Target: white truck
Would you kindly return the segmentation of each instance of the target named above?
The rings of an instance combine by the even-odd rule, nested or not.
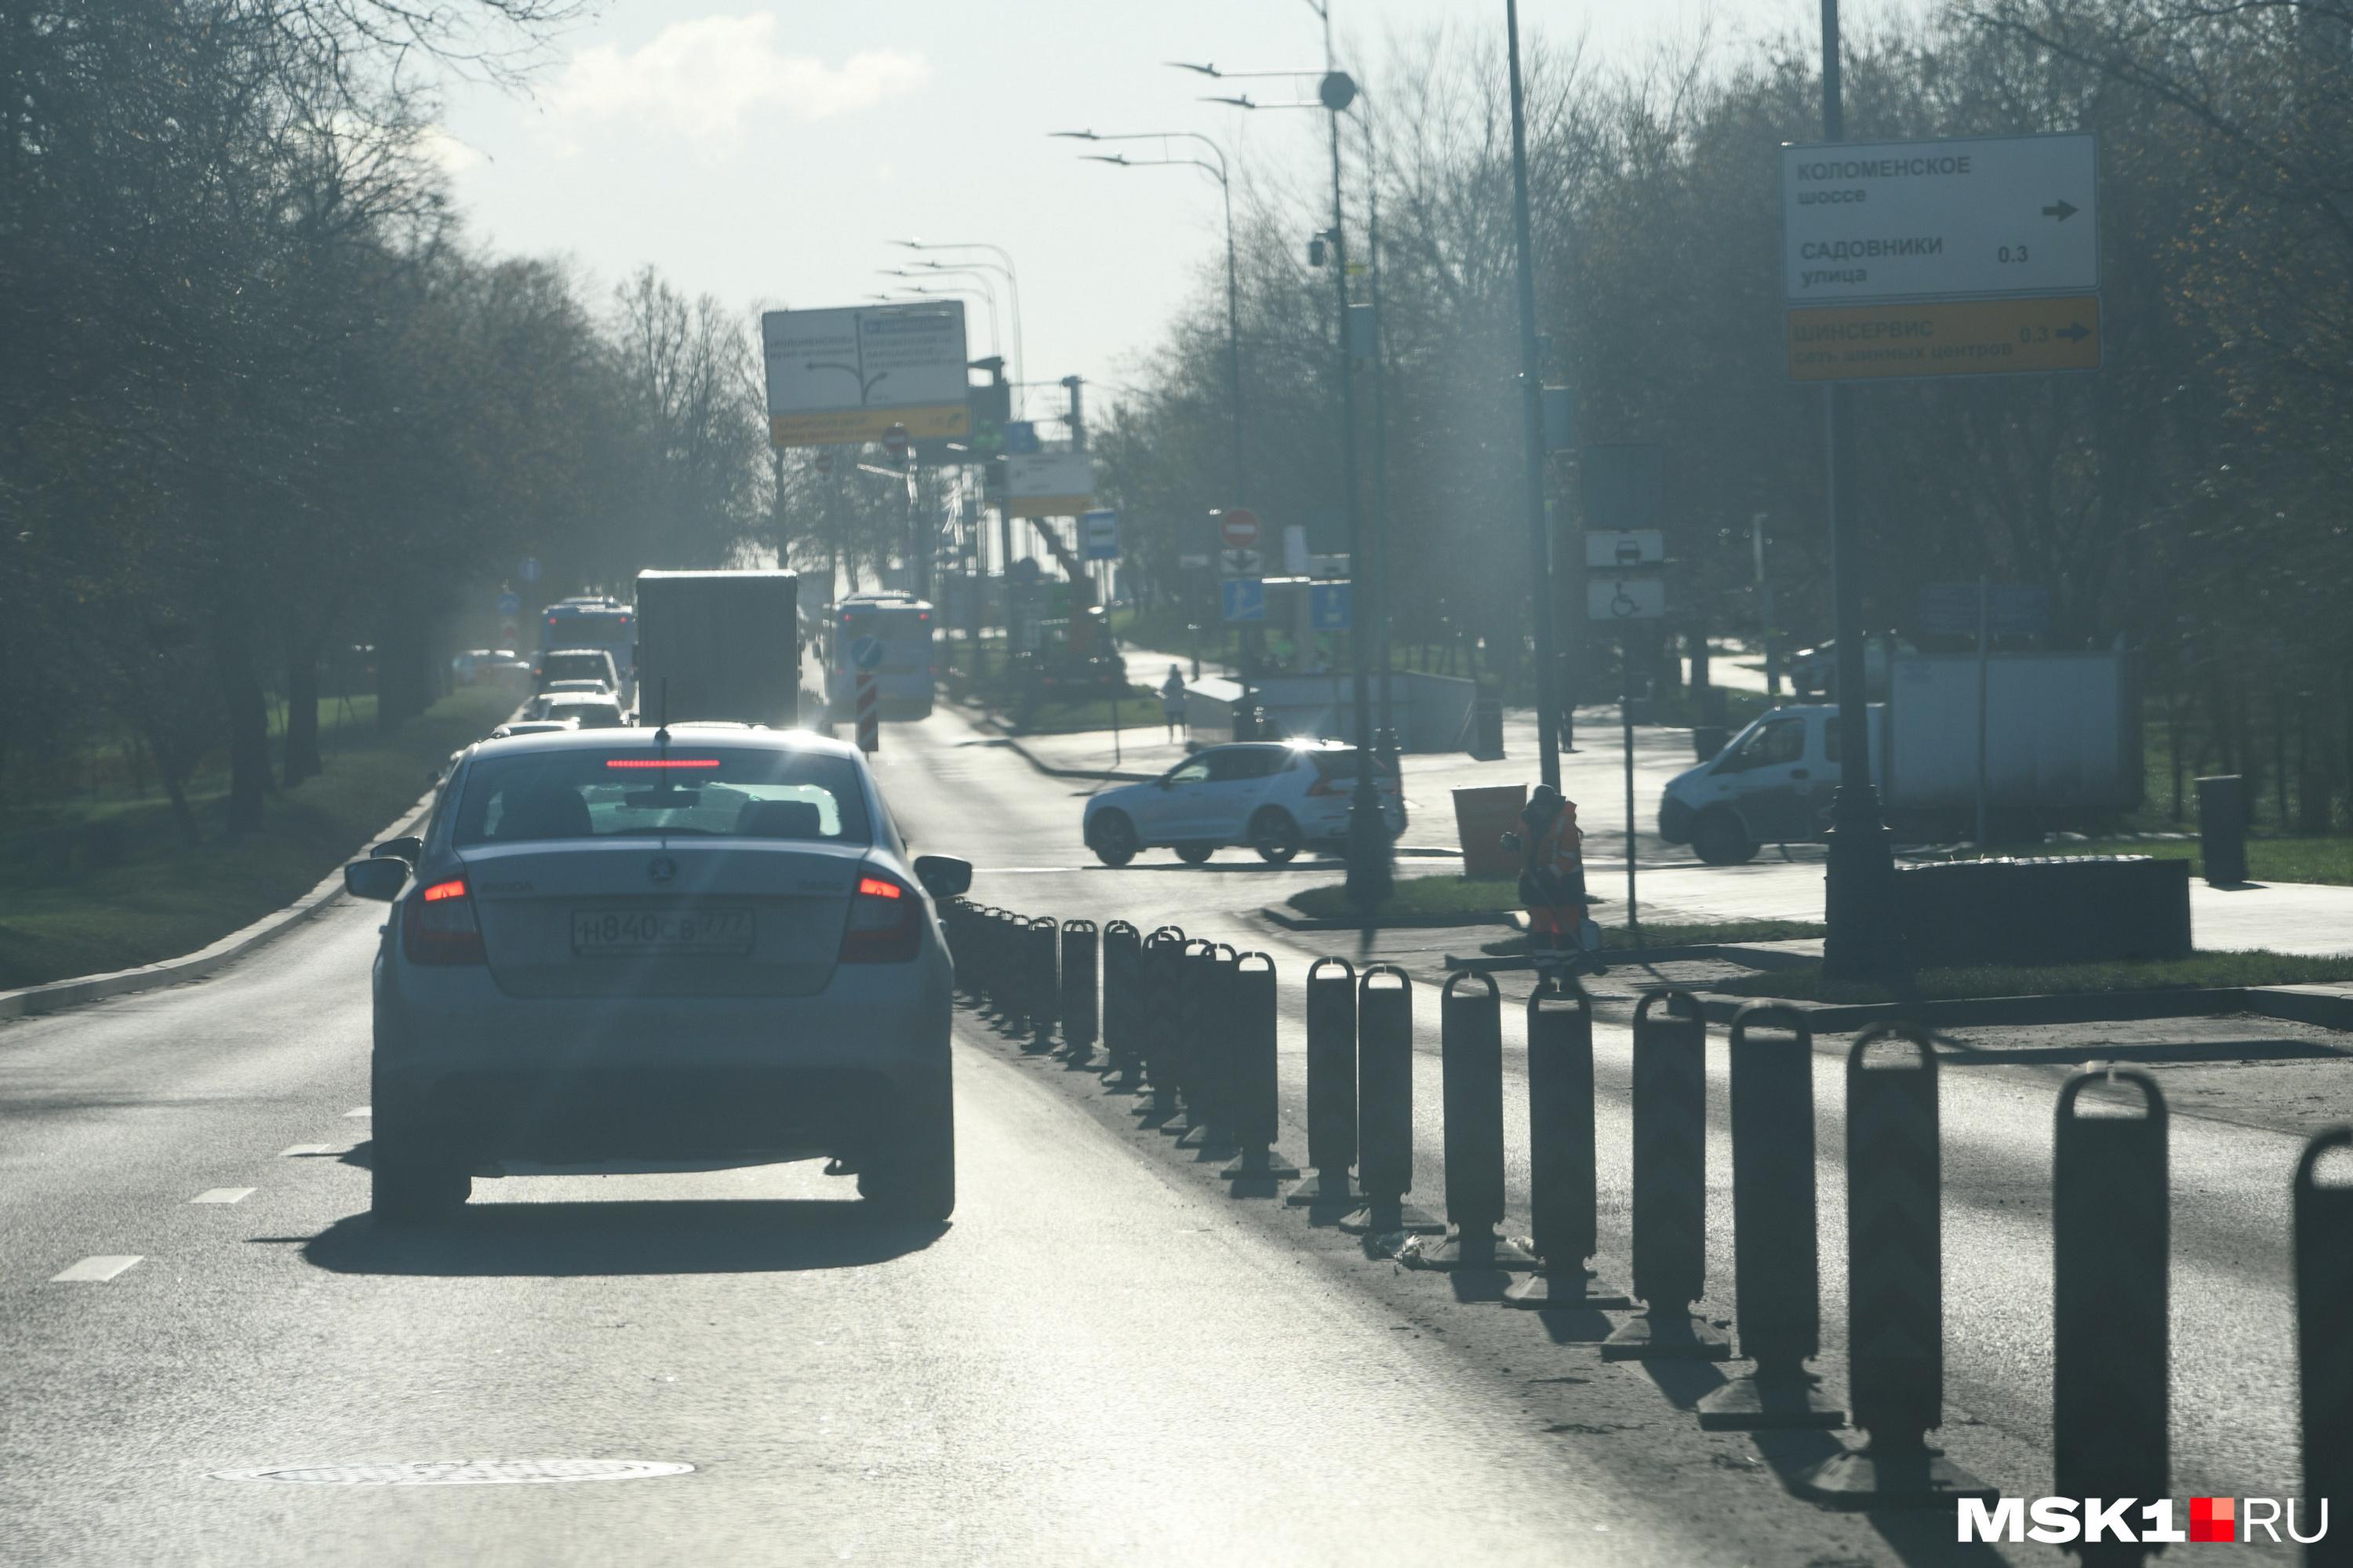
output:
[[[1975,655],[1903,655],[1894,661],[1888,702],[1868,707],[1873,770],[1893,833],[1901,842],[1947,842],[1974,835],[1982,778],[1986,814],[2005,838],[2081,823],[2093,824],[2139,807],[2145,795],[2140,692],[2130,653],[1993,654],[1981,663]],[[1715,758],[1670,780],[1662,798],[1657,826],[1663,841],[1691,844],[1700,859],[1711,864],[1744,863],[1767,844],[1814,842],[1824,834],[1840,774],[1841,733],[1835,705],[1806,705],[1773,708],[1733,737]]]
[[[699,720],[727,720],[786,729],[798,724],[799,651],[797,575],[788,571],[647,571],[637,577],[638,718],[641,725]]]

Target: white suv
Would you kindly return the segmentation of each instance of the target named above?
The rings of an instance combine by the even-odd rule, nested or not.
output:
[[[1335,741],[1237,744],[1204,749],[1158,779],[1099,793],[1088,801],[1082,821],[1086,843],[1106,865],[1125,865],[1145,847],[1169,846],[1187,863],[1202,863],[1220,846],[1247,843],[1270,863],[1286,863],[1307,843],[1344,844],[1357,763],[1356,747]],[[1406,819],[1396,765],[1377,759],[1375,779],[1391,839],[1403,832]]]

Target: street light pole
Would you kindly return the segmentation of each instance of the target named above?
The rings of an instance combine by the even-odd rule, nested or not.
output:
[[[1551,544],[1544,492],[1544,428],[1523,89],[1516,0],[1506,0],[1520,347],[1529,586],[1531,594],[1541,782],[1557,791],[1561,779],[1558,728],[1556,608],[1551,578]]]
[[[1008,283],[1012,323],[1015,396],[1018,401],[1020,387],[1026,377],[1026,352],[1023,346],[1022,314],[1017,270],[1010,253],[1000,247],[984,242],[924,242],[915,238],[894,242],[902,247],[918,251],[980,249],[989,251],[1000,260],[1002,270]],[[959,261],[958,265],[983,267],[987,263]]]
[[[1854,433],[1850,387],[1835,380],[1825,387],[1825,415],[1840,755],[1840,782],[1833,800],[1825,884],[1825,972],[1854,974],[1886,969],[1900,959],[1900,938],[1894,929],[1893,848],[1873,780],[1861,604],[1862,574],[1854,479]],[[1821,0],[1823,131],[1828,143],[1844,140],[1838,0]]]

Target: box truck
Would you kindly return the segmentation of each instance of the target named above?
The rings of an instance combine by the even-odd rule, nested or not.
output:
[[[1987,817],[2005,838],[2075,825],[2094,826],[2141,805],[2145,793],[2140,692],[2131,654],[2112,652],[1998,654],[1980,662],[1975,655],[1905,655],[1894,661],[1887,702],[1868,707],[1873,768],[1892,832],[1900,842],[1947,842],[1974,836],[1981,781]],[[1702,861],[1721,864],[1745,863],[1761,845],[1816,841],[1825,833],[1841,769],[1841,735],[1834,705],[1799,705],[1772,709],[1733,737],[1717,756],[1670,781],[1661,802],[1657,826],[1666,842],[1690,843]]]
[[[798,723],[799,633],[796,573],[778,570],[709,571],[647,571],[637,577],[638,718],[644,725],[699,720],[726,720],[785,728]]]

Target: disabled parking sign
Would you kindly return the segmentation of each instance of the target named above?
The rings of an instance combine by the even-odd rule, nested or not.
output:
[[[1248,622],[1263,621],[1265,618],[1265,599],[1263,580],[1256,577],[1228,577],[1220,582],[1224,620],[1229,621]]]

